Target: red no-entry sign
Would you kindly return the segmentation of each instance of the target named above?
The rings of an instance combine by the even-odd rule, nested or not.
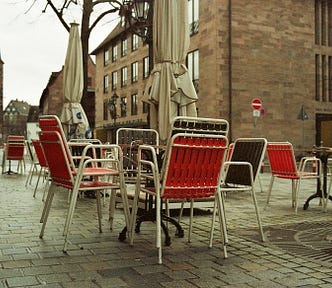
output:
[[[252,109],[256,110],[260,110],[262,107],[262,101],[260,99],[256,98],[254,99],[253,99],[251,103]]]

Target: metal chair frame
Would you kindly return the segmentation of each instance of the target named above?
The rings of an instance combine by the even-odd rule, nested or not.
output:
[[[166,155],[164,161],[163,170],[159,173],[157,154],[154,147],[146,145],[139,146],[138,160],[139,164],[134,203],[132,210],[132,215],[130,232],[131,236],[130,243],[133,244],[134,228],[136,222],[137,204],[138,198],[141,191],[150,195],[153,195],[156,199],[155,210],[157,235],[156,240],[156,246],[158,250],[158,263],[162,264],[161,227],[162,223],[161,214],[161,199],[174,200],[210,198],[215,201],[214,210],[218,210],[225,259],[227,256],[226,244],[228,241],[225,216],[220,190],[222,166],[224,161],[228,142],[228,139],[222,135],[211,135],[188,133],[176,133],[170,140],[167,146]],[[214,211],[211,227],[209,246],[212,247],[213,233],[216,213]],[[152,160],[150,161],[143,159],[146,151],[152,153]],[[190,241],[192,226],[192,212],[189,227],[188,241]],[[155,186],[146,185],[146,181],[150,181]],[[145,171],[152,171],[146,175]]]
[[[254,187],[255,180],[258,174],[265,154],[267,142],[266,138],[239,138],[235,140],[229,160],[224,162],[224,179],[221,188],[222,195],[224,198],[224,193],[235,192],[250,191],[255,210],[257,221],[262,241],[265,241],[262,223]]]
[[[13,135],[9,135],[7,139],[7,142],[5,148],[4,158],[2,170],[2,173],[11,174],[15,174],[19,173],[19,171],[23,172],[23,169],[25,169],[25,158],[24,160],[25,152],[25,140],[24,136]],[[17,170],[16,172],[11,170],[12,163],[11,162],[14,161],[18,161]],[[7,171],[5,173],[4,171],[6,164],[7,159],[9,162],[9,167]]]
[[[43,179],[45,183],[42,201],[43,200],[44,202],[46,192],[48,188],[49,182],[49,171],[47,163],[41,144],[39,140],[33,138],[32,142],[36,155],[36,156],[38,160],[36,164],[40,166],[38,176],[33,195],[33,197],[35,197],[41,176],[43,175]]]
[[[267,204],[269,204],[271,196],[272,189],[275,178],[288,179],[292,181],[292,205],[297,213],[298,207],[298,203],[301,180],[308,179],[318,179],[321,175],[322,168],[322,164],[320,159],[316,157],[302,157],[298,166],[297,166],[293,147],[290,142],[269,142],[267,145],[267,152],[272,176],[269,184],[269,188],[267,198]],[[313,165],[320,165],[316,168],[314,172]]]
[[[63,251],[67,252],[69,230],[72,222],[77,201],[78,193],[82,191],[96,191],[97,207],[99,230],[102,233],[101,222],[101,217],[100,190],[110,189],[111,193],[115,193],[115,189],[120,189],[123,198],[124,208],[123,208],[126,224],[129,225],[129,209],[127,201],[125,186],[123,177],[122,158],[122,153],[121,148],[117,145],[89,145],[84,148],[81,160],[77,170],[73,170],[71,164],[68,159],[68,155],[60,133],[56,131],[41,131],[39,135],[41,144],[45,155],[50,172],[51,181],[41,218],[42,226],[39,238],[43,237],[56,187],[60,186],[64,188],[72,190],[70,202],[64,228],[65,241],[64,242]],[[113,157],[98,159],[94,159],[90,157],[85,157],[90,149],[101,149],[112,152]]]

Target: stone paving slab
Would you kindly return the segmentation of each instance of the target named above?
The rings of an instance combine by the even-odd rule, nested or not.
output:
[[[141,232],[135,236],[134,246],[118,241],[118,234],[124,226],[124,219],[121,209],[116,210],[113,232],[108,229],[108,200],[103,208],[103,233],[98,233],[95,199],[79,198],[69,238],[71,242],[67,255],[62,252],[63,239],[62,232],[66,210],[68,206],[66,191],[57,191],[43,239],[38,238],[41,226],[39,222],[43,205],[42,200],[42,186],[38,189],[36,198],[31,197],[37,177],[34,177],[31,185],[24,187],[27,173],[23,175],[0,175],[0,287],[81,287],[211,287],[322,287],[332,287],[332,267],[318,264],[300,256],[286,253],[277,247],[250,240],[237,233],[241,229],[250,229],[254,231],[257,226],[253,205],[249,194],[229,193],[226,197],[226,209],[229,234],[228,259],[223,258],[220,237],[220,231],[216,230],[213,249],[208,249],[208,238],[211,213],[200,213],[195,217],[191,244],[187,242],[188,217],[184,216],[181,223],[185,231],[185,238],[174,237],[175,229],[170,226],[172,241],[171,247],[163,247],[163,265],[157,265],[157,252],[154,246],[155,242],[154,224],[146,222],[142,223]],[[311,203],[308,210],[304,211],[302,206],[307,197],[315,191],[317,183],[308,181],[302,186],[300,198],[301,206],[296,215],[291,206],[291,182],[284,180],[276,180],[270,204],[266,206],[266,192],[270,177],[270,173],[262,173],[261,177],[263,192],[257,184],[257,196],[264,226],[291,224],[309,221],[331,221],[332,203],[328,208],[328,213],[323,212],[318,200]]]

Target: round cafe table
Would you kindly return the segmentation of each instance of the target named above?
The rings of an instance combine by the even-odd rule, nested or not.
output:
[[[313,147],[313,152],[316,156],[317,158],[321,159],[322,165],[323,185],[321,185],[321,180],[322,179],[318,178],[317,183],[317,187],[316,192],[307,199],[303,207],[304,210],[307,210],[309,206],[309,203],[312,199],[317,198],[323,198],[325,199],[327,195],[327,173],[328,168],[327,163],[328,163],[328,159],[332,154],[332,148],[330,147],[316,146]],[[328,198],[332,201],[332,197],[330,194]]]

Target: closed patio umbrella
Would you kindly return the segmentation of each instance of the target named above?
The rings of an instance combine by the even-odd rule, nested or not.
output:
[[[61,121],[64,126],[64,129],[67,134],[67,140],[74,138],[91,138],[91,131],[89,125],[88,120],[83,108],[80,103],[81,101],[83,90],[83,63],[81,42],[77,23],[72,23],[70,30],[69,40],[65,62],[64,69],[64,78],[63,85],[64,103],[61,115]]]
[[[170,124],[173,118],[177,116],[197,116],[196,107],[195,103],[198,98],[191,79],[185,64],[186,56],[190,45],[188,17],[188,0],[159,0],[154,2],[153,29],[153,38],[154,66],[144,95],[148,95],[148,102],[152,103],[150,112],[150,124],[152,128],[156,128],[159,132],[161,141],[166,141],[168,134]]]

